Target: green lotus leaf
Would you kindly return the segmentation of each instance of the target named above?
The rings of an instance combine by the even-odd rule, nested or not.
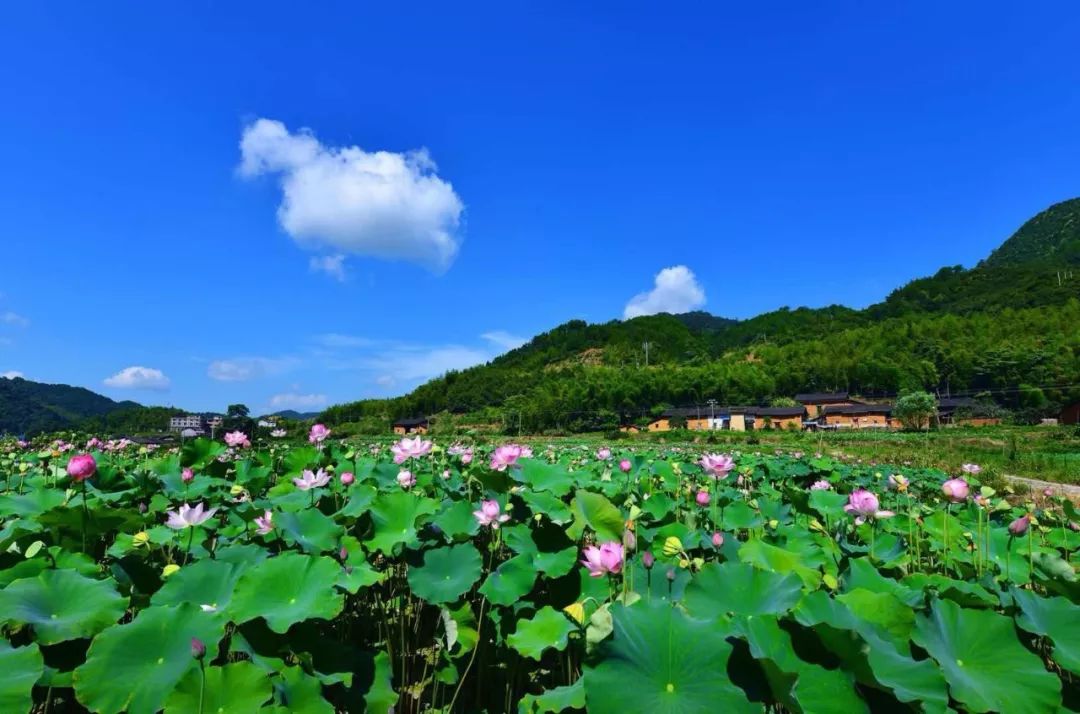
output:
[[[291,625],[310,619],[332,619],[344,608],[344,596],[334,588],[342,567],[331,558],[309,556],[293,553],[285,553],[265,561],[247,570],[239,579],[227,611],[232,619],[240,624],[261,616],[274,632],[285,633]]]
[[[843,517],[844,513],[844,507],[848,501],[848,497],[844,495],[831,490],[812,490],[809,495],[809,506],[823,516],[838,517]]]
[[[189,671],[198,670],[198,663],[191,654],[191,642],[194,637],[205,643],[207,662],[217,656],[218,645],[224,634],[225,620],[220,613],[203,612],[197,605],[184,604],[177,606],[152,606],[142,611],[129,623],[114,626],[103,631],[92,641],[85,662],[72,673],[77,700],[92,712],[111,713],[126,711],[132,714],[150,714],[161,709],[170,693]]]
[[[770,544],[758,539],[749,541],[743,544],[738,551],[740,560],[766,570],[784,574],[793,573],[799,577],[807,588],[815,589],[821,584],[822,574],[816,567],[810,567],[821,563],[806,557],[804,553],[795,552]]]
[[[6,493],[0,496],[0,516],[7,518],[12,516],[23,517],[32,517],[44,513],[60,506],[66,501],[62,490],[46,488],[33,488],[23,494]]]
[[[226,452],[226,446],[221,442],[201,437],[193,440],[188,441],[181,447],[181,465],[198,470],[204,468]]]
[[[759,569],[745,563],[726,562],[706,564],[693,578],[686,588],[683,600],[691,615],[705,619],[728,613],[743,615],[783,614],[792,608],[802,596],[802,582],[797,575],[791,574],[784,575]]]
[[[202,673],[197,669],[191,669],[165,701],[165,714],[188,714],[192,712],[213,712],[242,714],[257,711],[272,695],[273,689],[267,674],[250,662],[240,661],[219,667],[205,666],[205,684],[202,680]]]
[[[479,523],[473,514],[474,507],[469,501],[460,500],[455,502],[444,502],[442,512],[433,519],[433,523],[441,530],[443,534],[449,541],[469,539],[479,531]]]
[[[569,506],[560,499],[547,492],[526,491],[522,495],[523,499],[533,513],[545,516],[552,522],[561,525],[569,523],[573,517],[573,513]]]
[[[620,511],[606,498],[602,495],[580,489],[576,492],[572,505],[575,520],[567,529],[568,534],[572,540],[578,540],[586,527],[590,528],[596,533],[598,541],[614,541],[621,542],[624,529],[624,520]]]
[[[568,709],[584,709],[586,705],[584,682],[583,678],[578,678],[573,684],[549,689],[538,695],[526,695],[519,704],[518,714],[558,714]]]
[[[282,667],[279,672],[280,676],[273,680],[275,699],[280,705],[282,714],[334,714],[334,707],[322,695],[322,685],[318,679],[307,674],[299,667]]]
[[[554,465],[538,459],[521,459],[520,468],[511,470],[511,477],[520,482],[529,486],[532,491],[541,492],[546,491],[557,497],[568,495],[575,483],[575,477],[560,465]]]
[[[1045,598],[1029,591],[1013,588],[1010,592],[1021,611],[1016,620],[1018,625],[1026,631],[1049,638],[1054,643],[1053,658],[1058,664],[1076,674],[1080,674],[1080,607],[1063,597],[1055,597]]]
[[[578,556],[578,550],[576,546],[571,546],[562,550],[551,552],[536,552],[533,556],[537,571],[550,578],[559,578],[569,573],[576,563]]]
[[[127,599],[116,592],[114,581],[90,579],[73,570],[45,570],[36,577],[17,580],[0,592],[0,616],[4,622],[32,625],[38,644],[49,645],[74,639],[91,637],[119,620],[127,608]]]
[[[24,647],[14,648],[5,640],[0,638],[0,712],[26,712],[31,710],[32,702],[32,689],[43,673],[44,667],[43,657],[37,644],[32,643]]]
[[[727,632],[714,621],[695,620],[668,604],[641,601],[630,607],[612,606],[615,634],[600,645],[600,656],[584,675],[587,708],[590,712],[633,714],[712,714],[716,712],[762,712],[762,706],[749,701],[745,693],[730,680],[726,670],[733,646],[726,640]]]
[[[481,553],[470,543],[456,545],[436,548],[425,551],[422,565],[409,568],[408,581],[413,593],[433,604],[453,602],[470,589],[480,577],[483,565]]]
[[[889,633],[898,642],[907,642],[915,619],[914,611],[890,593],[876,593],[863,589],[855,589],[839,595],[835,598],[850,609],[855,616],[879,626]]]
[[[921,589],[914,589],[881,574],[868,558],[856,558],[850,560],[848,570],[843,577],[844,590],[863,589],[880,593],[889,593],[895,596],[902,602],[911,607],[919,606],[924,602],[925,596]]]
[[[183,567],[167,579],[162,587],[153,595],[151,602],[155,605],[178,605],[185,602],[201,606],[205,605],[223,609],[230,603],[237,581],[249,565],[242,563],[234,563],[208,559],[198,561]]]
[[[902,578],[901,584],[922,591],[935,591],[939,597],[952,600],[963,607],[994,607],[998,605],[998,599],[983,587],[976,583],[966,582],[943,576],[939,574],[915,573]]]
[[[364,543],[372,551],[379,550],[389,555],[397,545],[411,546],[415,544],[417,537],[417,522],[421,517],[436,513],[439,504],[432,499],[416,495],[410,492],[399,490],[380,494],[375,500],[370,510],[374,523],[374,535]]]
[[[567,647],[569,634],[578,629],[565,615],[549,606],[544,606],[530,619],[522,619],[518,621],[516,631],[507,637],[507,643],[522,655],[535,660],[540,660],[545,650],[550,649],[561,651]]]
[[[306,553],[318,554],[336,550],[344,529],[314,507],[294,512],[281,512],[274,515],[273,524],[282,533],[286,540],[295,543]]]
[[[458,657],[474,649],[479,640],[478,624],[476,616],[467,600],[456,608],[443,608],[440,613],[443,624],[447,649],[454,657]]]
[[[1006,712],[1020,714],[1055,711],[1061,706],[1061,681],[1044,668],[1042,661],[1019,642],[1011,619],[989,611],[965,609],[949,600],[934,600],[929,615],[919,615],[911,639],[926,651],[938,662],[949,685],[951,696],[971,712]]]
[[[883,629],[854,615],[845,605],[832,598],[825,591],[816,591],[805,596],[795,611],[796,620],[801,624],[813,628],[826,648],[841,659],[860,681],[871,686],[888,689],[902,702],[920,702],[926,712],[945,712],[948,702],[947,687],[943,676],[932,660],[913,660],[908,641],[898,643]]]
[[[377,494],[377,490],[374,486],[367,484],[360,484],[349,487],[348,494],[348,499],[341,509],[337,512],[336,516],[348,518],[358,518],[368,511]]]
[[[736,618],[736,629],[748,642],[751,654],[762,666],[774,695],[781,704],[794,711],[811,712],[826,714],[843,714],[869,711],[868,706],[857,693],[852,675],[842,670],[830,670],[800,659],[796,653],[790,634],[781,628],[774,614]]]
[[[743,501],[738,501],[727,506],[722,510],[721,519],[720,518],[722,527],[729,530],[753,528],[761,526],[764,521],[763,517],[756,511],[751,508]]]
[[[531,591],[536,578],[537,572],[533,564],[531,555],[526,554],[516,556],[504,562],[491,572],[479,590],[492,604],[507,606],[513,604]]]
[[[392,685],[393,670],[390,658],[385,652],[378,652],[374,658],[374,676],[370,687],[364,697],[364,702],[366,706],[366,711],[372,714],[392,714],[399,698]]]

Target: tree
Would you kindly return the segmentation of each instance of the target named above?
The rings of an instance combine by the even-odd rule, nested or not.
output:
[[[249,435],[253,434],[255,424],[254,420],[249,417],[250,411],[246,405],[242,404],[230,404],[227,408],[226,416],[223,422],[224,431],[241,431]]]
[[[901,421],[906,428],[922,430],[928,428],[937,411],[937,404],[934,396],[924,391],[918,391],[899,396],[893,409],[893,415]]]

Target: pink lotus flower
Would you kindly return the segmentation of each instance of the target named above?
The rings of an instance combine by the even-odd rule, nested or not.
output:
[[[103,445],[100,439],[93,437],[86,442],[86,448],[88,449],[99,448]]]
[[[734,461],[729,455],[723,454],[704,454],[698,463],[710,478],[715,479],[724,479],[734,467]]]
[[[302,491],[306,491],[314,488],[326,486],[329,483],[331,476],[322,469],[314,473],[310,470],[304,470],[301,477],[293,479],[294,485]]]
[[[354,474],[351,472],[343,472],[340,476],[340,480],[343,486],[348,486],[354,482],[355,478]]]
[[[590,546],[584,549],[584,558],[581,562],[588,570],[591,577],[600,577],[606,574],[616,574],[621,572],[623,561],[623,546],[616,542],[607,542],[598,546]]]
[[[331,430],[321,423],[317,423],[310,428],[309,435],[309,442],[313,444],[320,444],[330,435]]]
[[[832,488],[831,484],[827,481],[823,480],[819,480],[810,485],[810,490],[831,490]]]
[[[889,485],[896,490],[901,492],[906,491],[910,483],[909,479],[899,474],[891,474],[888,478]]]
[[[212,517],[218,509],[214,508],[204,511],[204,506],[201,502],[194,507],[190,507],[186,502],[176,511],[168,511],[166,525],[170,528],[178,530],[186,528],[200,525]]]
[[[699,490],[696,495],[695,499],[698,505],[703,507],[708,505],[710,501],[710,496],[708,492],[704,490]]]
[[[411,439],[407,437],[392,445],[391,450],[394,455],[393,460],[395,464],[400,464],[411,458],[418,458],[428,454],[431,450],[433,446],[432,442],[423,440],[420,436]]]
[[[718,548],[722,546],[724,542],[723,534],[719,532],[714,532],[712,535],[712,542],[713,546]]]
[[[508,444],[497,447],[492,454],[490,465],[493,470],[500,471],[505,471],[507,468],[516,466],[519,458],[529,458],[533,455],[531,449],[517,444]]]
[[[444,480],[448,480],[451,476],[451,471],[448,469],[444,469],[441,475],[442,479]]]
[[[282,438],[287,435],[287,431],[282,428],[278,428],[270,431],[270,436],[274,438]]]
[[[416,478],[409,470],[401,470],[397,476],[396,479],[402,489],[408,490],[416,484]]]
[[[273,529],[273,512],[267,509],[261,517],[256,517],[254,520],[257,526],[257,533],[264,535],[270,533]]]
[[[982,470],[981,466],[971,463],[966,463],[962,465],[961,470],[965,473],[974,475],[979,474]]]
[[[1011,522],[1008,527],[1009,532],[1013,537],[1023,535],[1027,532],[1030,525],[1030,516],[1026,514]]]
[[[205,657],[207,649],[204,643],[198,637],[192,637],[190,643],[190,651],[193,658],[197,660],[201,660]]]
[[[606,447],[602,447],[597,451],[596,456],[598,460],[605,461],[611,458],[611,450]]]
[[[852,492],[849,496],[849,502],[844,507],[845,512],[856,516],[855,521],[857,525],[870,518],[882,519],[894,516],[893,512],[885,510],[880,510],[878,497],[870,491],[860,488]]]
[[[627,473],[631,470],[632,466],[632,462],[628,459],[622,459],[619,463],[619,468],[622,473]]]
[[[651,551],[646,551],[642,556],[642,560],[643,564],[646,569],[651,569],[655,562],[655,557]]]
[[[195,474],[191,468],[186,468],[182,470],[181,479],[183,483],[187,484],[194,480]]]
[[[969,485],[963,479],[957,478],[946,480],[942,485],[942,491],[949,500],[954,503],[959,503],[965,501],[969,494]]]
[[[224,436],[224,439],[227,445],[231,447],[248,447],[251,445],[247,435],[240,431],[235,431],[231,432],[227,432]]]
[[[481,527],[490,527],[493,529],[498,529],[500,524],[507,522],[510,518],[509,514],[501,514],[501,507],[498,501],[494,500],[484,500],[481,504],[481,508],[473,513]]]
[[[97,465],[93,456],[89,454],[82,454],[71,457],[66,467],[67,473],[72,480],[76,482],[82,482],[92,477],[96,472]]]

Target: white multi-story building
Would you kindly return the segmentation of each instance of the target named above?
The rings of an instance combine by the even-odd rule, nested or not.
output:
[[[206,423],[201,415],[191,414],[186,415],[170,417],[169,430],[176,432],[182,432],[186,430],[192,430],[200,434],[205,432]]]

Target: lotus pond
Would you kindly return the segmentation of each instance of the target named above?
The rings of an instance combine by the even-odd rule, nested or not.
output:
[[[954,472],[872,465],[796,453],[710,453],[666,446],[604,448],[431,443],[418,437],[390,445],[343,443],[315,430],[305,444],[193,441],[170,451],[93,440],[85,449],[59,443],[0,447],[0,712],[642,712],[1048,712],[1080,709],[1080,587],[1075,568],[1080,513],[1066,500],[1005,498],[980,482],[977,466],[957,464]]]

